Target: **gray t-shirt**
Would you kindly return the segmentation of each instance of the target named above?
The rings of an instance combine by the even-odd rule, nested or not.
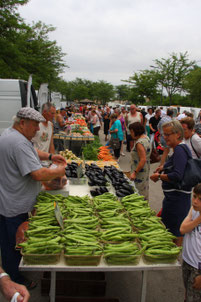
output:
[[[40,182],[35,180],[31,177],[30,172],[38,170],[42,167],[38,155],[31,142],[23,135],[18,131],[12,128],[8,128],[0,137],[0,214],[7,217],[13,217],[23,213],[26,213],[32,210],[35,203],[37,194],[40,192],[41,186]]]

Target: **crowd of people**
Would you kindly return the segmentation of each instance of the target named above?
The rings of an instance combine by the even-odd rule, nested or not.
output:
[[[67,129],[72,120],[75,113],[79,112],[84,116],[89,129],[95,136],[99,136],[100,129],[103,129],[105,144],[112,145],[112,140],[119,141],[112,151],[116,160],[119,161],[120,156],[125,156],[126,151],[130,153],[130,162],[131,170],[130,177],[139,193],[149,200],[149,178],[154,182],[161,181],[164,195],[161,213],[162,221],[165,225],[176,237],[175,244],[180,245],[184,244],[183,256],[184,260],[183,270],[187,296],[186,301],[200,301],[201,297],[201,248],[201,183],[193,189],[192,207],[191,203],[192,187],[188,186],[178,188],[175,184],[181,181],[184,174],[188,158],[201,158],[201,110],[196,120],[188,111],[174,117],[172,107],[165,110],[161,108],[148,108],[147,112],[138,108],[135,104],[131,104],[129,112],[124,108],[112,108],[108,106],[86,106],[61,108],[58,113],[53,104],[47,103],[42,106],[41,114],[30,107],[22,108],[16,113],[12,127],[5,130],[0,137],[0,164],[1,168],[0,177],[0,242],[2,265],[5,272],[0,268],[0,288],[9,301],[15,292],[19,293],[18,301],[28,301],[29,294],[24,285],[30,290],[36,286],[34,281],[26,279],[19,271],[20,253],[15,248],[15,240],[17,229],[28,217],[28,213],[32,211],[36,201],[36,197],[40,190],[42,181],[48,181],[65,175],[66,160],[56,152],[60,149],[59,142],[53,139],[54,134]],[[161,145],[162,154],[161,159],[155,172],[150,176],[150,159],[152,150]],[[44,164],[50,161],[56,163],[56,169],[51,169]],[[194,273],[190,291],[189,278],[189,271]],[[196,300],[189,300],[188,295],[194,294],[196,288]],[[191,244],[196,245],[191,254]],[[183,234],[187,235],[183,241]]]

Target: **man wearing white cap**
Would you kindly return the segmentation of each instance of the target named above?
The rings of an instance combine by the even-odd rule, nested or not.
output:
[[[15,237],[18,226],[28,219],[28,212],[32,211],[34,205],[36,201],[36,197],[41,189],[41,181],[48,181],[65,175],[65,159],[60,155],[52,154],[34,149],[33,145],[31,141],[39,129],[39,122],[45,122],[44,117],[37,111],[32,108],[26,107],[22,107],[17,113],[12,127],[5,130],[0,137],[0,197],[0,245],[1,249],[2,265],[4,269],[10,276],[13,281],[24,284],[30,289],[36,285],[32,282],[28,283],[20,273],[18,268],[21,257],[19,252],[15,250]],[[50,160],[60,164],[57,168],[53,169],[42,167],[40,160]]]

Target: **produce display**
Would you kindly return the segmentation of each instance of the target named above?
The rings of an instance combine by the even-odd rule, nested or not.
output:
[[[134,193],[134,189],[132,185],[129,182],[127,178],[125,178],[124,173],[113,166],[105,166],[104,169],[104,174],[108,176],[108,177],[112,183],[113,187],[115,188],[116,194],[119,197],[123,197],[130,194]]]
[[[64,255],[66,263],[70,265],[97,265],[100,261],[101,256],[102,252],[102,247],[99,241],[99,230],[98,232],[99,221],[94,211],[90,198],[88,196],[84,197],[70,196],[65,199],[65,204],[67,211],[66,219],[64,222],[65,228],[63,232]]]
[[[70,160],[68,159],[73,160],[79,160],[80,158],[75,155],[71,150],[65,149],[67,150],[61,151],[59,152],[61,156],[62,155],[66,160]]]
[[[80,114],[75,113],[72,121],[68,122],[68,126],[66,127],[65,132],[63,131],[61,131],[57,134],[55,134],[55,138],[68,139],[77,139],[75,138],[82,140],[82,139],[86,140],[88,139],[93,140],[94,137],[90,130],[88,129],[87,124],[84,117]],[[63,137],[60,137],[61,136]]]
[[[98,154],[97,156],[99,160],[107,161],[111,161],[113,160],[113,156],[111,155],[110,148],[107,146],[101,146],[101,148],[100,146],[98,150]]]
[[[82,177],[83,175],[82,166],[75,162],[71,162],[73,163],[68,163],[65,169],[66,171],[66,177],[75,178]],[[79,168],[79,172],[78,170]]]
[[[71,196],[65,197],[61,194],[53,195],[42,191],[37,197],[36,212],[29,220],[29,228],[25,233],[26,241],[20,244],[25,263],[32,264],[45,264],[56,263],[62,254],[67,265],[98,265],[102,257],[108,265],[136,265],[141,258],[148,263],[171,263],[176,260],[180,252],[181,248],[176,246],[173,242],[174,237],[165,227],[161,222],[160,218],[155,215],[155,211],[151,210],[148,203],[143,196],[133,193],[120,198],[113,193],[107,192],[97,196],[91,197],[87,195],[83,197],[75,196]],[[89,166],[86,164],[86,172],[93,174],[92,180],[99,178],[102,182],[106,175],[110,179],[115,178],[118,183],[124,183],[122,171],[116,171],[116,168],[102,170],[97,166],[93,164]],[[62,215],[64,228],[61,228],[55,216],[55,202],[57,202]]]
[[[98,166],[98,167],[103,168],[106,166],[113,166],[117,168],[118,170],[119,168],[119,166],[117,162],[113,159],[114,160],[108,161],[104,161],[100,160],[96,161],[87,160],[86,162],[89,166],[90,165],[94,163]]]
[[[173,242],[173,239],[177,239],[173,234],[169,232],[161,222],[160,218],[155,216],[155,212],[152,210],[150,208],[147,201],[145,201],[143,196],[139,196],[138,194],[132,194],[132,195],[124,197],[121,201],[128,213],[131,220],[133,224],[137,230],[138,237],[143,250],[144,259],[149,262],[155,262],[159,263],[166,262],[174,262],[177,258],[181,250],[181,247],[177,247]]]
[[[91,186],[97,186],[95,185],[101,186],[105,186],[107,183],[107,179],[105,177],[103,172],[101,168],[99,168],[96,164],[92,164],[90,165],[86,164],[85,167],[86,171],[85,173],[87,177],[88,177],[90,181],[87,183]]]
[[[98,150],[101,146],[100,141],[98,137],[96,137],[95,136],[94,141],[89,144],[88,144],[82,148],[82,152],[85,159],[86,160],[91,160],[95,161],[98,160]]]
[[[104,256],[107,263],[115,265],[115,264],[120,265],[132,264],[136,265],[139,260],[141,253],[139,246],[136,242],[132,242],[126,241],[125,242],[116,244],[105,244],[104,249]]]
[[[38,202],[36,206],[36,215],[32,216],[29,220],[29,229],[25,233],[26,241],[18,245],[22,247],[22,254],[24,258],[24,261],[30,264],[48,264],[57,262],[59,260],[60,256],[63,246],[61,242],[61,230],[59,225],[54,214],[53,196],[48,193],[40,193],[37,198]],[[57,201],[62,209],[62,202],[63,196],[58,194],[59,195],[54,195],[54,201]]]

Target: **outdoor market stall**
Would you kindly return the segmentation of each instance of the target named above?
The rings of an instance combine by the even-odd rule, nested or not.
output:
[[[85,172],[81,177],[69,178],[66,186],[59,191],[41,192],[37,198],[38,202],[36,206],[37,212],[30,220],[30,227],[27,233],[28,240],[22,244],[22,253],[23,257],[20,264],[20,270],[27,271],[47,271],[51,272],[50,302],[55,302],[56,272],[79,272],[101,272],[124,271],[142,271],[142,279],[141,302],[146,302],[147,271],[156,270],[176,269],[181,266],[177,260],[180,250],[172,241],[173,235],[168,232],[145,200],[135,192],[135,189],[119,168],[107,163],[100,162],[101,168],[94,162],[80,161],[79,165],[83,165]],[[100,181],[104,183],[108,193],[101,194],[94,190]],[[155,250],[155,246],[160,246],[163,239],[169,247],[168,251],[163,252]],[[54,253],[41,254],[34,252],[37,248],[37,240],[40,249],[53,249]],[[123,190],[117,190],[116,185],[119,189],[120,183],[125,183],[130,192]],[[106,182],[101,174],[102,169],[106,177]],[[98,193],[92,198],[92,192]],[[78,169],[78,164],[73,165]],[[32,242],[32,248],[28,241]],[[47,242],[43,244],[45,238]],[[92,181],[96,182],[90,185]]]
[[[173,264],[155,264],[149,265],[145,263],[141,260],[137,265],[128,266],[106,265],[103,260],[98,266],[67,266],[61,258],[60,262],[55,265],[25,265],[22,258],[20,265],[20,270],[25,271],[43,271],[41,272],[47,271],[51,272],[51,281],[50,294],[49,292],[50,298],[50,302],[55,302],[56,288],[56,272],[115,272],[128,271],[126,272],[133,271],[141,271],[142,273],[141,301],[142,302],[146,302],[147,284],[148,272],[156,270],[165,270],[180,269],[180,263],[176,262]]]
[[[78,156],[82,155],[81,154],[81,148],[88,143],[94,140],[94,136],[90,131],[87,126],[85,119],[81,114],[75,114],[73,119],[70,121],[66,127],[65,131],[61,131],[58,133],[54,134],[53,138],[54,140],[58,140],[61,142],[60,146],[62,146],[60,150],[56,150],[59,151],[67,149],[71,150]]]

